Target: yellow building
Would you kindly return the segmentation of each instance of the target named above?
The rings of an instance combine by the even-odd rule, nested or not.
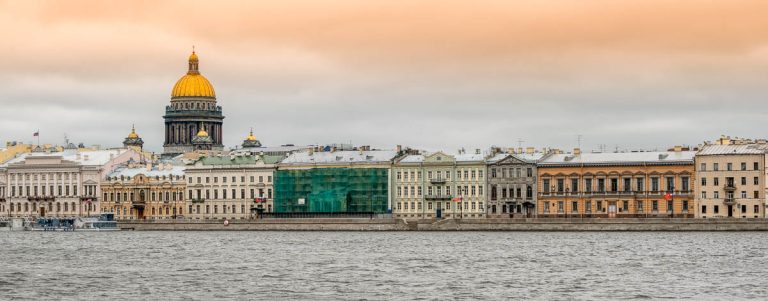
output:
[[[694,217],[695,208],[693,196],[694,172],[694,151],[683,151],[678,147],[674,151],[660,152],[598,153],[581,153],[577,148],[571,154],[554,154],[538,163],[538,201],[537,205],[539,217]]]
[[[32,152],[32,145],[13,142],[7,142],[5,148],[0,148],[0,164],[4,163],[19,154]]]
[[[136,219],[171,219],[180,218],[185,215],[184,207],[185,203],[184,192],[186,185],[183,166],[175,166],[168,163],[162,163],[155,165],[149,163],[144,165],[132,164],[120,167],[106,177],[101,184],[103,196],[102,212],[113,212],[117,220]]]

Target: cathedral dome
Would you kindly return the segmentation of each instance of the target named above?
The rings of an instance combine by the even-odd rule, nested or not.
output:
[[[207,132],[204,128],[201,127],[199,131],[196,136],[199,137],[207,137],[209,136]]]
[[[189,58],[189,68],[188,73],[179,79],[174,86],[171,95],[172,98],[179,97],[208,97],[215,98],[215,92],[212,85],[205,77],[200,74],[198,67],[198,57],[194,51],[193,51]]]

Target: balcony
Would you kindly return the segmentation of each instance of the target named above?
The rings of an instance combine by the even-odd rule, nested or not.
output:
[[[430,183],[435,184],[444,184],[446,183],[446,179],[440,178],[432,178],[434,179],[430,179]]]
[[[34,201],[38,202],[43,201],[48,201],[52,202],[55,201],[55,198],[51,196],[30,196],[26,199],[28,199],[28,201]]]
[[[734,205],[735,203],[735,198],[732,196],[726,196],[724,200],[724,203],[727,205]]]
[[[724,190],[727,192],[732,192],[736,190],[734,183],[726,183],[724,186]]]
[[[451,196],[447,195],[426,195],[425,198],[427,200],[451,200],[452,198]]]
[[[202,203],[206,200],[205,199],[199,198],[195,198],[191,199],[191,202],[194,203]]]

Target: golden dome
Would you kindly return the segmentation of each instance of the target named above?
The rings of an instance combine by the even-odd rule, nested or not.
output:
[[[189,58],[189,66],[188,73],[178,80],[174,86],[172,92],[171,97],[210,97],[215,98],[215,92],[211,83],[203,76],[199,73],[198,66],[198,57],[194,51],[193,51]]]
[[[247,141],[255,141],[258,139],[253,135],[253,131],[251,130],[249,134],[246,138]]]
[[[205,129],[201,127],[199,131],[196,136],[199,137],[207,137],[209,136],[207,132],[206,130],[205,132]]]
[[[132,128],[131,132],[128,136],[127,138],[131,139],[135,139],[140,137],[138,135],[135,131],[135,127],[132,126]]]

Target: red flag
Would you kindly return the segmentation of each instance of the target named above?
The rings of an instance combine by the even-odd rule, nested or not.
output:
[[[38,137],[39,135],[39,131],[37,131],[33,133],[33,137]]]
[[[665,200],[671,200],[672,198],[672,194],[669,192],[664,195]]]
[[[459,202],[463,201],[463,196],[458,196],[460,197],[453,198],[452,201],[455,202]]]

